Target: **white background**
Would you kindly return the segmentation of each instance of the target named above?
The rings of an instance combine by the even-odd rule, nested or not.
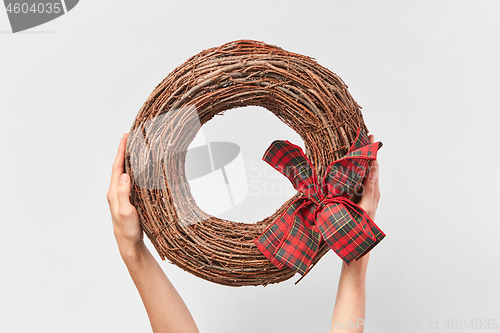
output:
[[[316,58],[319,63],[341,76],[362,108],[368,128],[385,145],[379,152],[382,197],[376,222],[388,236],[371,254],[367,282],[367,332],[473,332],[469,329],[445,329],[446,320],[500,320],[500,279],[498,239],[500,235],[498,153],[500,3],[496,1],[328,1],[208,1],[186,2],[148,1],[83,1],[61,18],[22,33],[11,34],[6,12],[0,7],[0,332],[150,332],[148,319],[137,292],[117,251],[105,195],[119,138],[128,131],[137,112],[156,85],[176,67],[201,50],[239,39],[255,39]],[[230,288],[208,283],[166,262],[160,263],[190,308],[201,332],[326,332],[333,308],[342,260],[330,251],[301,283],[294,285],[298,275],[284,283],[263,287]],[[297,143],[296,135],[277,120],[273,126],[251,131],[248,127],[260,128],[258,122],[241,121],[253,111],[262,120],[268,113],[255,109],[229,111],[226,116],[215,118],[213,128],[226,128],[225,117],[232,127],[240,129],[239,141],[247,163],[258,159],[271,140],[289,138]],[[259,218],[266,217],[286,199],[286,195],[252,209]],[[230,131],[210,131],[207,123],[207,136],[220,135],[215,139],[236,142]],[[261,147],[251,155],[245,156],[246,147]],[[240,218],[250,223],[257,218],[250,216]]]

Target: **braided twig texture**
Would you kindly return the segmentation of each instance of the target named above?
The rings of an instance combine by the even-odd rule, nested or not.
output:
[[[228,221],[209,215],[198,207],[189,190],[184,168],[186,151],[201,125],[226,110],[250,105],[265,107],[301,136],[305,144],[307,155],[314,165],[319,177],[330,163],[346,154],[360,127],[367,132],[359,106],[350,95],[344,82],[336,75],[309,57],[289,52],[278,47],[250,40],[241,40],[203,51],[189,59],[166,77],[153,91],[140,110],[132,126],[127,145],[125,167],[132,180],[132,201],[137,209],[143,229],[162,258],[203,279],[227,286],[265,285],[289,279],[296,272],[286,267],[278,270],[251,242],[262,233],[298,194],[285,203],[271,216],[253,224]],[[323,242],[314,264],[328,251],[327,245]]]

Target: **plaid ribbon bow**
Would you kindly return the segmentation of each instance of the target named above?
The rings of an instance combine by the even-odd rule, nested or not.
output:
[[[366,254],[386,236],[371,219],[363,209],[348,198],[358,192],[371,164],[376,158],[378,149],[382,146],[381,142],[370,144],[366,134],[358,128],[357,136],[348,153],[342,158],[329,165],[322,182],[318,183],[313,166],[300,147],[286,141],[274,141],[264,154],[263,160],[288,178],[296,189],[305,195],[294,200],[290,205],[254,242],[258,249],[277,267],[281,268],[285,265],[305,276],[314,258],[318,252],[322,239],[348,264]]]

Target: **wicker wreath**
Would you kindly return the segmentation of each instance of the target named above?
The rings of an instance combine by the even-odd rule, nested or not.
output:
[[[252,224],[229,221],[212,216],[198,207],[190,192],[184,169],[186,152],[200,127],[218,114],[230,109],[247,106],[261,106],[270,111],[301,136],[306,148],[305,152],[320,176],[330,163],[344,156],[355,139],[358,127],[367,132],[359,106],[349,94],[347,85],[336,75],[309,57],[287,51],[275,46],[249,40],[241,40],[203,51],[189,59],[171,73],[155,88],[140,110],[132,126],[127,144],[125,167],[132,180],[131,201],[137,209],[142,227],[163,260],[167,259],[184,270],[209,281],[228,286],[266,285],[287,280],[296,273],[288,267],[277,269],[257,248],[253,242],[278,215],[282,213],[292,200],[302,195],[298,193],[287,201],[271,216]],[[318,255],[314,258],[313,266],[330,249],[323,240]]]

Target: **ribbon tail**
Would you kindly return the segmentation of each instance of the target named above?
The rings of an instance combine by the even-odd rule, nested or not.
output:
[[[360,206],[351,201],[347,199],[342,199],[346,202],[346,207],[350,210],[352,215],[362,226],[367,228],[375,238],[375,240],[373,244],[364,251],[366,252],[359,256],[358,259],[368,252],[382,240],[385,238],[385,234],[368,215]]]
[[[361,207],[357,206],[355,207],[363,211],[367,218],[366,220],[365,220],[367,224],[369,229],[374,236],[375,237],[375,241],[364,250],[364,252],[359,255],[356,259],[357,260],[361,258],[363,256],[371,251],[378,243],[384,239],[386,235],[385,234],[366,213]]]
[[[318,251],[321,238],[319,231],[308,221],[314,221],[314,217],[316,212],[316,207],[309,199],[295,200],[278,219],[258,238],[254,242],[258,248],[276,267],[281,268],[286,266],[303,275],[306,273]]]
[[[316,223],[324,239],[332,250],[345,262],[349,264],[354,260],[358,259],[367,253],[386,236],[369,217],[365,211],[349,200],[344,198],[336,198],[336,200],[328,203],[318,215]]]

